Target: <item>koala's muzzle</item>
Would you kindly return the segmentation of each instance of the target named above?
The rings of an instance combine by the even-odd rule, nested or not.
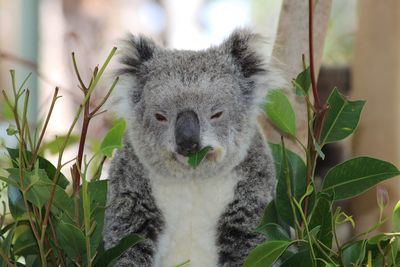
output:
[[[176,120],[175,131],[175,137],[177,148],[177,152],[183,156],[187,156],[192,153],[199,151],[200,147],[200,127],[199,120],[197,115],[194,111],[188,110],[179,113]]]

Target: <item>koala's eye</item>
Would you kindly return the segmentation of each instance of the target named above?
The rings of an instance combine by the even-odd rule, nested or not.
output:
[[[218,112],[214,114],[209,118],[211,119],[217,119],[221,117],[223,113],[221,110],[220,112]]]
[[[156,120],[162,122],[166,122],[167,120],[167,118],[159,113],[156,113],[155,116]]]

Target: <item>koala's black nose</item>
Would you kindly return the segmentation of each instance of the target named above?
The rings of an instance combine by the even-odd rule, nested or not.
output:
[[[187,111],[183,111],[179,113],[176,120],[175,131],[175,136],[177,148],[177,152],[182,155],[187,156],[192,153],[194,153],[200,150],[200,127],[199,120],[197,115],[194,111],[188,110]]]

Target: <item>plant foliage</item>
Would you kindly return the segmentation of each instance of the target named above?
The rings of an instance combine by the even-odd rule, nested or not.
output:
[[[74,54],[73,59],[74,66],[83,94],[83,100],[77,111],[67,134],[46,143],[43,140],[53,108],[58,98],[58,88],[55,89],[50,108],[42,127],[33,131],[29,125],[27,119],[30,92],[24,86],[27,79],[18,87],[16,86],[15,72],[11,70],[12,89],[10,95],[3,91],[3,96],[14,121],[7,130],[7,134],[15,136],[18,141],[18,148],[7,148],[11,165],[0,178],[7,185],[8,209],[10,213],[1,215],[0,248],[0,266],[108,266],[127,249],[144,239],[134,234],[126,236],[114,247],[104,251],[102,233],[106,203],[107,181],[99,180],[104,160],[112,155],[113,150],[121,147],[125,126],[124,119],[116,120],[113,126],[105,136],[101,145],[100,151],[87,161],[84,152],[86,137],[91,119],[101,113],[100,109],[109,97],[119,78],[113,82],[108,92],[98,106],[91,110],[90,97],[96,88],[98,82],[115,52],[114,48],[101,68],[95,67],[89,86],[83,83],[78,70]],[[79,142],[79,147],[76,157],[72,160],[66,161],[63,156],[66,147]],[[69,162],[73,162],[71,170],[72,180],[71,184],[61,170]],[[54,165],[42,155],[46,152],[58,155],[58,163]],[[71,134],[80,118],[83,118],[80,137]],[[99,157],[103,160],[97,161],[93,160]]]

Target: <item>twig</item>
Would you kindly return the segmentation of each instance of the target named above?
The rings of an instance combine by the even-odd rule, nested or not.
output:
[[[313,0],[309,0],[309,50],[310,64],[310,68],[311,84],[313,92],[315,103],[315,108],[317,111],[321,110],[321,105],[320,101],[316,84],[315,74],[314,59],[314,55],[313,34]]]
[[[38,140],[34,150],[32,153],[32,158],[30,163],[31,169],[32,169],[37,157],[40,146],[47,128],[50,118],[52,114],[55,103],[58,98],[58,95],[59,89],[57,86],[54,91],[53,97],[51,103],[50,108],[47,114],[45,122],[42,129]]]

